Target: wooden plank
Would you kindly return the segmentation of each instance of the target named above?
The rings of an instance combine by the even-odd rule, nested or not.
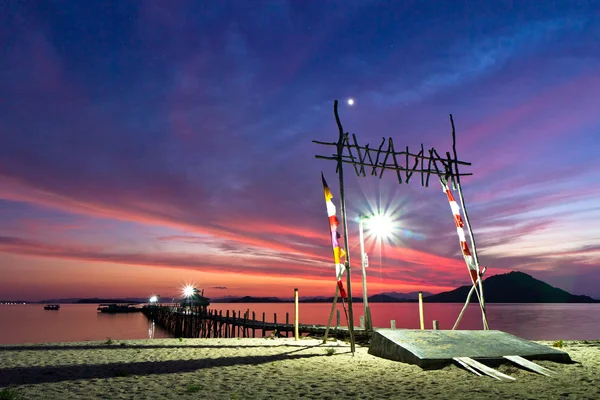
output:
[[[453,360],[460,364],[462,366],[469,371],[477,375],[478,376],[483,376],[479,372],[470,366],[458,357],[454,357]]]
[[[529,369],[542,375],[548,376],[550,377],[554,374],[556,374],[556,372],[539,365],[535,363],[520,356],[515,355],[511,356],[505,356],[503,357],[525,368]]]
[[[508,375],[502,373],[477,361],[469,357],[457,357],[472,367],[475,368],[489,376],[499,380],[505,379],[510,380],[514,380],[516,379]]]

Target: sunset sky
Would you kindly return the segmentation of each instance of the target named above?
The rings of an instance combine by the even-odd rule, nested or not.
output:
[[[291,297],[296,286],[301,296],[334,294],[335,280],[327,217],[320,174],[324,173],[338,203],[339,189],[334,162],[315,159],[315,155],[329,152],[311,140],[337,141],[332,102],[339,99],[342,124],[363,143],[378,146],[382,137],[392,137],[397,147],[451,149],[449,113],[455,118],[459,159],[473,163],[462,185],[481,260],[490,275],[519,270],[573,293],[600,298],[600,52],[600,4],[592,1],[293,1],[86,1],[4,2],[0,14],[0,299],[36,300],[67,297],[177,295],[186,282],[205,289],[208,297],[244,295]],[[444,291],[469,282],[469,275],[461,254],[450,207],[437,180],[422,188],[419,179],[400,186],[393,175],[358,177],[346,166],[348,220],[353,278],[353,296],[361,295],[357,215],[382,209],[395,217],[396,235],[388,241],[367,240],[369,295],[385,291]]]

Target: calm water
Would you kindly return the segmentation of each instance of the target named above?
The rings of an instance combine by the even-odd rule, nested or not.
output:
[[[159,327],[155,326],[141,313],[113,314],[98,313],[96,304],[63,304],[58,311],[44,310],[42,304],[29,304],[25,305],[0,305],[0,344],[7,344],[81,341],[115,339],[136,339],[154,337],[170,337],[168,333]]]
[[[0,344],[83,341],[90,340],[104,340],[109,337],[115,340],[171,337],[168,333],[153,325],[142,313],[120,314],[105,314],[97,312],[97,305],[61,305],[60,311],[46,311],[41,304],[24,305],[0,305]],[[600,339],[600,304],[488,304],[488,320],[491,328],[508,332],[527,339],[538,340],[571,340]],[[419,325],[418,303],[371,303],[374,326],[379,327],[390,327],[390,320],[395,320],[397,328],[417,329]],[[273,321],[273,314],[277,312],[278,322],[285,322],[286,312],[293,323],[294,304],[288,303],[263,304],[212,304],[210,308],[218,310],[246,311],[255,312],[258,320],[265,311],[267,321]],[[441,328],[450,330],[463,304],[445,304],[425,303],[425,313],[426,328],[432,328],[432,320],[438,320]],[[301,323],[326,324],[331,307],[329,303],[300,304],[299,315]],[[470,305],[461,322],[459,329],[481,329],[482,325],[478,305]],[[359,316],[363,314],[362,303],[354,304],[355,324],[359,324]],[[343,310],[341,314],[342,325],[346,324]]]

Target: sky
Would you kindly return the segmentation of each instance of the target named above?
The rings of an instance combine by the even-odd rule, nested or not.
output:
[[[449,113],[455,118],[458,158],[472,163],[461,182],[481,264],[489,276],[519,270],[570,292],[600,298],[600,191],[597,155],[600,151],[600,5],[592,1],[343,1],[58,1],[2,3],[0,12],[0,299],[36,300],[73,297],[177,295],[184,284],[194,284],[212,298],[243,295],[291,297],[297,287],[301,296],[334,295],[335,275],[321,177],[322,171],[339,207],[339,187],[334,162],[314,158],[331,150],[312,141],[337,141],[333,104],[337,99],[344,131],[356,134],[359,143],[378,147],[382,137],[392,137],[397,148],[435,147],[442,154],[452,149]],[[394,236],[383,240],[366,231],[368,293],[449,290],[469,282],[450,207],[438,181],[424,188],[418,178],[400,185],[394,175],[357,177],[350,165],[344,168],[353,296],[361,295],[357,217],[381,211],[393,217]]]

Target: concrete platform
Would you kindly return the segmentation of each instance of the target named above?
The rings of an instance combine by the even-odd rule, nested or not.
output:
[[[517,355],[530,360],[547,360],[566,363],[572,362],[569,356],[566,352],[517,337],[508,333],[496,330],[413,330],[391,329],[374,329],[368,354],[388,359],[417,365],[424,369],[430,369],[441,368],[452,363],[454,357],[468,357],[480,360],[503,360],[503,356]]]

